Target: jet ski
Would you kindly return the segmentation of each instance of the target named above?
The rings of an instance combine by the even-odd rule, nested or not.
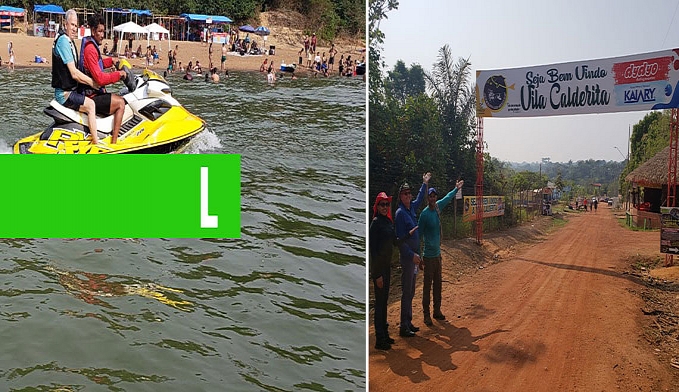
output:
[[[87,115],[61,105],[54,99],[43,112],[53,119],[53,123],[41,132],[20,140],[14,145],[13,152],[17,154],[109,154],[132,153],[152,153],[157,154],[175,152],[183,147],[205,128],[205,121],[187,111],[171,94],[171,88],[165,79],[153,71],[145,69],[140,77],[135,75],[130,71],[129,63],[121,59],[122,67],[127,73],[125,88],[120,92],[126,103],[120,130],[116,144],[110,144],[113,127],[113,115],[106,117],[97,117],[98,144],[93,144],[90,137]]]
[[[366,65],[363,61],[363,63],[358,63],[356,66],[356,75],[364,75],[366,70]]]
[[[280,70],[281,72],[285,72],[294,73],[296,69],[296,64],[288,64],[282,63],[280,66]]]

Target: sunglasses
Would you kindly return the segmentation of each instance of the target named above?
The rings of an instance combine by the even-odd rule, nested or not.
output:
[[[409,195],[407,196],[411,195],[411,192],[410,191],[405,191],[400,194],[402,195]]]
[[[381,202],[377,204],[379,205],[377,206],[382,207],[387,207],[391,204],[388,202]]]

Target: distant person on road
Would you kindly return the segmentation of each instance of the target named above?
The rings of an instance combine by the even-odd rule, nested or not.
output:
[[[460,180],[456,182],[455,188],[439,201],[436,188],[429,188],[428,193],[428,205],[421,213],[418,223],[421,240],[424,244],[423,249],[422,256],[424,267],[424,278],[423,297],[422,301],[424,317],[424,323],[429,326],[433,325],[430,315],[430,293],[433,281],[433,317],[438,320],[446,320],[441,310],[442,274],[441,253],[440,249],[441,237],[441,222],[440,211],[446,207],[454,198],[458,191],[463,186],[464,182]]]
[[[420,247],[419,234],[417,231],[417,221],[416,212],[424,197],[431,174],[427,173],[423,175],[423,183],[421,186],[416,199],[412,201],[411,186],[407,183],[403,183],[399,190],[399,203],[395,218],[395,228],[397,238],[405,238],[408,233],[412,232],[412,237],[405,241],[399,245],[400,257],[400,263],[402,267],[402,288],[400,324],[400,336],[405,337],[413,337],[420,329],[412,324],[412,302],[415,292],[416,275],[421,261],[420,256]]]
[[[587,198],[585,198],[587,197],[583,198],[583,204],[585,212],[587,212]]]
[[[596,213],[598,206],[598,200],[596,199],[594,199],[593,206],[594,204],[594,209],[595,213]]]

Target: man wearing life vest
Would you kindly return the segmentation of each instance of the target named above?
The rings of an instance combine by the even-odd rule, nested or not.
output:
[[[111,144],[115,144],[119,133],[125,106],[125,101],[120,95],[107,93],[104,86],[115,83],[126,77],[126,71],[105,72],[104,70],[113,66],[115,62],[110,57],[102,58],[99,46],[102,42],[105,34],[105,21],[100,15],[95,15],[90,18],[89,23],[91,31],[91,36],[82,38],[81,48],[81,52],[78,64],[78,68],[85,74],[93,79],[101,88],[97,89],[93,89],[88,86],[80,86],[86,96],[90,97],[94,101],[96,109],[96,113],[105,116],[112,114],[114,117]]]
[[[71,109],[87,114],[92,143],[98,143],[96,124],[95,105],[93,100],[84,96],[81,92],[77,91],[78,83],[94,87],[98,86],[95,82],[76,67],[76,62],[78,55],[73,41],[77,36],[78,21],[76,12],[70,8],[65,14],[63,26],[64,30],[60,29],[53,44],[52,53],[52,76],[51,85],[55,90],[55,100],[60,104]]]

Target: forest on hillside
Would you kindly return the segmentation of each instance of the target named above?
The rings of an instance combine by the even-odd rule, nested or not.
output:
[[[613,197],[618,195],[620,184],[619,179],[621,174],[627,163],[626,161],[621,162],[589,159],[575,162],[571,161],[563,163],[547,161],[530,163],[510,163],[509,166],[514,170],[518,172],[529,171],[527,172],[541,173],[550,181],[556,183],[559,179],[566,186],[571,186],[592,193],[595,191],[593,184],[601,184],[600,188],[596,189],[597,194],[612,196]]]
[[[339,36],[359,36],[365,34],[365,1],[361,0],[213,0],[209,1],[187,0],[158,0],[151,2],[144,0],[69,0],[47,1],[19,0],[0,0],[0,5],[6,5],[24,8],[32,13],[35,4],[43,4],[50,3],[60,5],[65,9],[72,8],[87,8],[97,10],[104,8],[119,8],[150,9],[154,14],[165,15],[179,15],[183,13],[195,13],[213,15],[222,15],[231,18],[237,25],[256,21],[260,12],[276,10],[286,10],[298,12],[307,18],[305,29],[310,32],[316,32],[320,39],[331,40]]]

